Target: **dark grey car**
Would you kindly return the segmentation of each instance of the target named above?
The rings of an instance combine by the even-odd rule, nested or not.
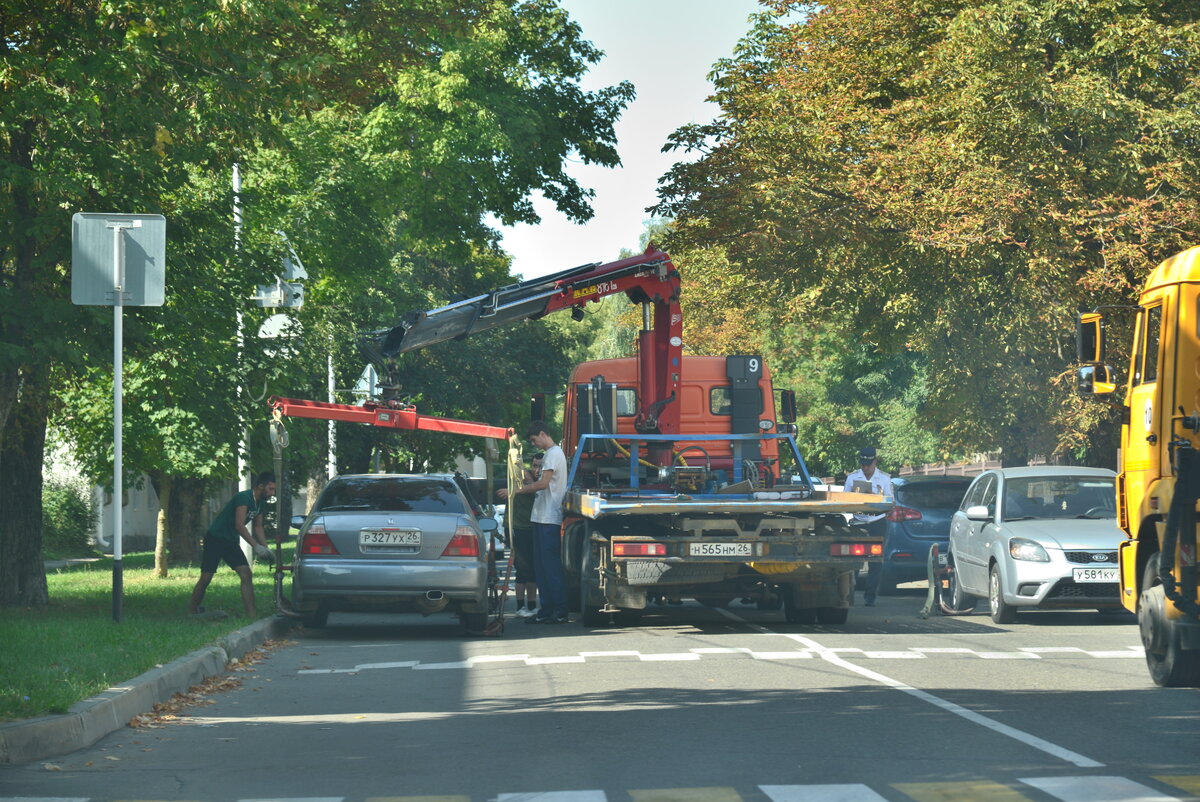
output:
[[[486,534],[497,529],[494,519],[476,517],[452,474],[367,474],[338,476],[327,485],[301,527],[297,545],[292,587],[292,602],[306,626],[324,626],[330,612],[411,612],[426,615],[445,611],[458,614],[467,631],[482,632],[487,620],[488,552]]]

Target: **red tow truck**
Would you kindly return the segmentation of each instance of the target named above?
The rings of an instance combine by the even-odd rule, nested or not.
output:
[[[567,388],[562,443],[570,465],[562,554],[568,582],[568,601],[586,626],[639,619],[648,603],[694,599],[718,607],[740,598],[766,610],[782,608],[789,624],[843,624],[853,603],[854,572],[866,560],[882,560],[882,541],[848,529],[843,513],[888,511],[891,497],[817,489],[794,438],[794,393],[780,392],[784,422],[779,422],[770,372],[759,355],[715,357],[684,354],[679,274],[668,255],[652,246],[643,254],[609,263],[585,265],[505,287],[432,310],[409,312],[396,326],[370,334],[381,356],[388,359],[441,342],[567,309],[579,320],[587,304],[620,293],[643,309],[634,357],[586,362],[576,367]],[[415,409],[391,402],[360,407],[281,398],[272,400],[280,415],[355,421],[396,428],[504,437],[502,428],[420,415]]]

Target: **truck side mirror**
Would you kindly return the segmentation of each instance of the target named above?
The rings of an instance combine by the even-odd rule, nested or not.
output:
[[[780,391],[780,404],[779,417],[781,421],[788,423],[794,423],[797,418],[796,400],[794,390],[785,389]]]
[[[1078,369],[1077,382],[1079,392],[1086,394],[1094,394],[1098,395],[1111,393],[1115,391],[1116,385],[1113,379],[1111,367],[1101,364],[1099,365],[1086,365]]]
[[[1077,320],[1077,353],[1078,361],[1082,363],[1102,363],[1105,358],[1105,346],[1103,332],[1103,316],[1099,313],[1081,313]]]

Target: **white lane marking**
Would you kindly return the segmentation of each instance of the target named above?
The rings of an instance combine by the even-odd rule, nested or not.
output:
[[[494,802],[606,802],[606,795],[604,791],[598,790],[585,790],[583,791],[570,791],[499,794]]]
[[[788,638],[802,644],[828,662],[920,699],[947,711],[1065,761],[1081,767],[1094,768],[1103,767],[1104,764],[1028,733],[1006,725],[939,697],[843,659],[814,640],[797,634],[775,632],[743,619],[724,609],[714,608],[720,613],[756,631]]]
[[[533,656],[526,654],[472,656],[460,661],[425,663],[416,660],[356,664],[353,668],[301,669],[296,672],[303,675],[354,674],[368,670],[391,669],[438,670],[467,670],[483,665],[505,663],[523,663],[528,666],[559,664],[580,664],[596,658],[626,658],[648,662],[691,661],[718,655],[744,656],[756,660],[808,659],[825,655],[845,655],[874,660],[897,660],[924,659],[931,655],[964,655],[984,660],[1036,660],[1047,654],[1086,655],[1096,659],[1139,658],[1143,655],[1142,647],[1129,647],[1125,650],[1092,651],[1071,647],[1024,647],[1015,652],[978,652],[972,649],[955,647],[912,647],[906,650],[868,650],[850,647],[821,648],[784,651],[761,651],[743,647],[703,647],[690,649],[687,653],[644,653],[634,650],[584,651],[575,655]],[[777,637],[781,634],[764,629],[759,633]],[[741,623],[749,623],[735,618]]]
[[[1023,783],[1034,787],[1064,802],[1179,802],[1179,797],[1168,795],[1123,777],[1113,776],[1067,776],[1065,777],[1027,778],[1018,779]]]
[[[1085,653],[1085,650],[1077,647],[1025,647],[1019,649],[1019,651],[1037,654],[1066,653]]]
[[[700,654],[686,653],[656,653],[654,654],[640,654],[639,659],[646,662],[657,661],[697,661],[701,659]]]
[[[760,785],[759,788],[774,802],[886,802],[884,797],[862,784],[829,785]]]
[[[90,802],[90,798],[76,798],[54,797],[5,797],[0,799],[3,802]]]
[[[526,665],[548,665],[555,664],[584,663],[586,659],[580,655],[575,655],[571,656],[551,657],[531,657],[526,660]]]

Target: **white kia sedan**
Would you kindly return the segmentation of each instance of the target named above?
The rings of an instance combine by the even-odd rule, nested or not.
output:
[[[954,568],[951,578],[952,605],[967,610],[977,596],[988,600],[991,617],[998,624],[1012,623],[1021,608],[1092,608],[1104,611],[1122,609],[1119,601],[1117,547],[1126,536],[1116,525],[1115,474],[1112,470],[1069,466],[1043,466],[992,470],[982,473],[972,482],[950,524],[949,560]]]

